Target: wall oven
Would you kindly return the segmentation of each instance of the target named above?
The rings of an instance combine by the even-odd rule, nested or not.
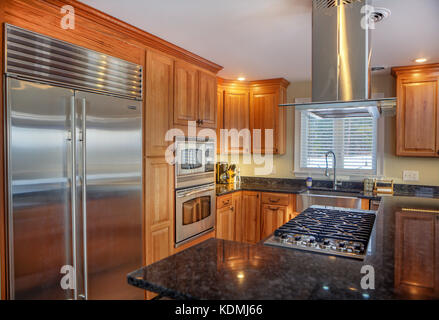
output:
[[[175,181],[176,190],[175,195],[176,230],[175,245],[176,247],[214,229],[215,223],[216,194],[214,169],[215,165],[215,144],[214,140],[203,138],[176,137]]]
[[[181,189],[176,191],[176,247],[214,229],[215,222],[215,200],[216,196],[215,187],[215,183]]]
[[[207,138],[198,138],[176,137],[175,148],[175,158],[176,156],[175,166],[176,188],[190,187],[192,186],[210,183],[215,181],[214,171],[215,163],[215,141]]]

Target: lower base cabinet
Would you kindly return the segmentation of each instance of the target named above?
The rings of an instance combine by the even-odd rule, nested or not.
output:
[[[231,194],[220,196],[217,199],[216,237],[220,239],[233,240],[241,242],[256,243],[272,234],[277,228],[284,224],[297,215],[295,211],[296,194],[283,194],[248,191],[239,191]]]

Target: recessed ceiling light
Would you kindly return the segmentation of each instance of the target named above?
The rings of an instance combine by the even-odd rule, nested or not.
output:
[[[413,60],[417,63],[422,63],[427,61],[427,59],[425,58],[420,58]]]
[[[244,77],[238,77],[238,80],[240,81],[244,81],[247,79]]]

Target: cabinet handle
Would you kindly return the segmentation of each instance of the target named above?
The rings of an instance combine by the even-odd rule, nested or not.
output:
[[[234,208],[233,205],[230,209],[233,213],[234,209]]]
[[[269,198],[269,201],[273,203],[276,203],[280,201],[280,199],[273,199]]]
[[[228,205],[230,202],[230,200],[226,200],[228,201],[223,201],[223,205]]]
[[[277,207],[273,207],[275,208],[271,207],[267,207],[271,210],[273,211],[277,211],[280,209]]]

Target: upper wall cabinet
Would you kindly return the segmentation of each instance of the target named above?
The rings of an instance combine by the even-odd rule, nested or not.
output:
[[[174,124],[181,125],[187,125],[187,121],[198,121],[198,70],[193,66],[187,63],[179,61],[175,61],[175,76],[174,99]]]
[[[217,100],[217,87],[215,75],[200,70],[194,66],[185,62],[175,61],[175,68],[174,106],[174,125],[187,126],[187,121],[195,121],[198,127],[216,128]]]
[[[201,127],[216,128],[217,122],[217,83],[216,76],[199,70],[199,93],[198,116],[199,124]]]
[[[396,127],[396,155],[401,156],[439,157],[439,109],[438,105],[439,95],[439,64],[431,65],[404,67],[393,68],[392,72],[397,78],[397,100]]]
[[[172,58],[154,51],[147,51],[146,66],[146,102],[145,129],[147,134],[145,136],[145,151],[147,156],[164,156],[167,147],[169,142],[165,141],[165,135],[172,125],[173,101],[174,62]]]
[[[220,144],[225,152],[236,152],[245,153],[251,151],[255,153],[263,153],[284,154],[286,150],[285,142],[286,140],[286,112],[285,108],[279,108],[278,104],[286,102],[286,90],[289,83],[284,79],[276,79],[247,82],[238,82],[220,79],[223,90],[223,94],[218,101],[218,112],[220,121],[217,127],[225,129],[250,130],[251,145],[247,151],[243,142],[243,135],[239,139],[239,145],[234,147],[230,147],[230,138],[226,148],[225,141],[220,140]],[[273,141],[271,146],[266,145],[265,141],[267,130],[272,130]],[[260,132],[260,136],[254,134]],[[257,140],[253,139],[258,136]]]
[[[285,81],[279,81],[279,83],[274,85],[262,83],[255,83],[251,89],[250,102],[250,125],[252,133],[253,145],[253,153],[263,153],[284,154],[286,150],[285,139],[286,141],[286,108],[280,108],[278,105],[286,102],[286,88],[289,84]],[[271,146],[266,144],[266,139],[270,141],[269,135],[270,131],[273,137]],[[260,139],[255,139],[255,129],[260,130]]]

